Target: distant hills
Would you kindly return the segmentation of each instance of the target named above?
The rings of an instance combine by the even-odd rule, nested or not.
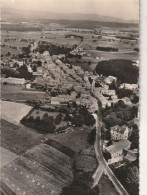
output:
[[[6,8],[2,8],[1,13],[1,19],[5,21],[16,21],[34,19],[32,20],[46,19],[63,20],[73,20],[90,21],[94,21],[109,22],[126,23],[138,23],[138,21],[134,20],[133,21],[127,20],[122,19],[109,16],[107,16],[96,14],[91,14],[73,13],[66,14],[62,13],[45,12],[39,11],[41,12],[32,11],[23,11],[23,12],[19,10],[13,10]]]

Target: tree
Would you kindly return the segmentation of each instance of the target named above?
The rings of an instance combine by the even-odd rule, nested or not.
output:
[[[92,146],[94,144],[96,137],[96,129],[94,129],[96,128],[92,129],[88,136],[88,141]]]
[[[116,91],[119,99],[120,98],[129,97],[133,94],[132,90],[127,89],[123,88],[121,89],[117,89]]]
[[[42,118],[43,121],[48,121],[49,116],[47,115],[49,114],[45,113]]]
[[[114,79],[110,85],[109,84],[109,89],[112,90],[117,90],[117,84],[115,80]]]
[[[27,67],[28,66],[24,65],[20,67],[16,70],[19,71],[20,74],[19,75],[20,78],[24,78],[30,80],[32,77],[32,73],[29,72]]]
[[[137,167],[135,166],[131,167],[129,167],[128,170],[127,182],[130,183],[134,183],[134,184],[139,182],[139,172]]]
[[[129,140],[132,142],[131,147],[131,149],[138,149],[139,147],[139,131],[140,130],[137,129],[133,130]]]
[[[64,121],[71,121],[72,119],[72,118],[67,112],[64,118]]]
[[[132,99],[131,100],[132,103],[135,104],[139,102],[139,97],[135,94],[134,94]]]
[[[111,113],[111,114],[106,116],[106,118],[104,118],[104,122],[105,122],[107,128],[110,129],[110,127],[112,127],[118,124],[118,125],[122,122],[120,121],[122,120],[117,118],[115,113]]]
[[[110,158],[111,160],[111,156],[109,152],[105,151],[103,154],[104,158],[108,161]]]
[[[38,66],[41,67],[42,63],[41,61],[37,61]]]
[[[10,56],[12,54],[9,52],[8,51],[7,56]]]
[[[13,66],[13,68],[18,68],[19,66],[19,65],[16,61]]]
[[[60,123],[62,119],[62,114],[58,114],[56,117],[55,122],[55,124],[58,124],[56,125],[60,124]]]
[[[94,125],[95,123],[95,119],[93,115],[89,113],[90,114],[85,115],[84,117],[84,121],[85,125],[90,126]]]
[[[107,140],[111,140],[111,135],[110,130],[106,130],[105,133],[105,139]]]
[[[82,127],[84,123],[84,119],[83,115],[74,114],[72,120],[71,119],[72,124],[78,127]]]
[[[71,186],[63,188],[61,194],[59,195],[98,195],[97,191],[93,189],[89,188],[86,188],[82,186]]]
[[[96,69],[97,74],[102,74],[106,76],[112,75],[111,76],[117,77],[117,80],[119,80],[123,83],[128,83],[133,84],[137,83],[139,74],[139,68],[135,66],[133,66],[133,64],[132,60],[112,59],[114,60],[102,61],[98,62]]]
[[[88,78],[90,83],[92,84],[93,79],[90,77]]]
[[[53,133],[56,127],[55,128],[54,122],[54,118],[52,116],[48,116],[48,118],[44,118],[46,119],[42,120],[42,124],[44,133]]]
[[[19,78],[19,72],[15,70],[8,68],[2,68],[1,71],[1,73],[5,75],[7,79],[9,77],[14,77]]]
[[[88,61],[88,65],[91,65],[91,61]]]
[[[84,172],[81,174],[76,174],[75,178],[74,178],[73,182],[70,186],[66,187],[63,188],[61,194],[62,195],[98,195],[99,193],[99,189],[100,188],[96,187],[92,189],[91,187],[93,182],[93,178],[91,177],[89,173],[84,173]]]

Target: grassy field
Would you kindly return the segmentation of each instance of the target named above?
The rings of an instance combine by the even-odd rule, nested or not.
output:
[[[82,129],[84,130],[81,130],[81,128],[73,128],[73,131],[70,131],[66,133],[62,134],[48,134],[47,136],[48,138],[53,140],[69,148],[75,152],[77,152],[81,150],[82,149],[87,148],[89,147],[88,138],[88,134],[92,130],[87,127],[83,128]]]
[[[17,31],[10,31],[4,34],[3,34],[2,38],[2,42],[3,44],[15,46],[22,47],[28,46],[28,45],[31,40],[38,41],[45,41],[52,44],[64,45],[68,45],[71,46],[80,44],[80,39],[72,38],[65,38],[65,34],[66,36],[67,34],[72,32],[70,31],[46,31],[43,33],[39,31],[33,32],[23,32],[21,33]],[[3,49],[3,52],[1,52],[5,55],[7,51],[8,50],[12,49],[6,46],[6,47],[1,48]],[[6,42],[3,41],[8,38],[12,39],[16,38],[18,40],[9,40]],[[28,40],[27,44],[26,42],[21,42],[20,40],[22,39],[26,39]],[[13,53],[17,51],[13,51],[14,49],[13,48],[12,53]],[[11,54],[11,51],[10,52]]]
[[[41,99],[45,100],[47,96],[45,92],[36,91],[32,91],[26,90],[25,91],[24,86],[8,85],[2,85],[1,88],[1,94],[2,98],[10,100],[15,100],[13,101],[22,100],[30,101],[35,100],[43,100]]]
[[[115,188],[111,182],[108,178],[107,176],[103,175],[102,176],[99,182],[99,185],[98,185],[100,193],[98,194],[103,195],[119,195]]]
[[[0,163],[1,161],[0,166],[0,170],[1,168],[2,166],[3,168],[3,166],[8,164],[14,160],[19,157],[19,156],[14,153],[9,151],[4,148],[0,147],[0,154],[1,152],[0,159]]]
[[[17,125],[15,125],[9,122],[2,119],[1,122],[1,146],[6,149],[11,151],[18,155],[22,154],[28,150],[29,149],[42,142],[40,141],[43,140],[44,140],[44,136],[40,134],[34,133],[36,132],[31,131],[24,127],[21,127]]]
[[[16,41],[12,40],[8,40],[7,43],[4,44],[10,46],[11,45],[12,46],[21,47],[19,48],[26,47],[29,45],[29,42],[24,42],[17,40]]]
[[[29,194],[33,195],[40,194],[52,194],[59,195],[63,187],[69,184],[72,180],[72,172],[71,165],[67,163],[63,164],[61,159],[60,156],[56,156],[56,155],[55,151],[53,154],[47,152],[50,152],[50,149],[45,146],[41,146],[40,148],[36,148],[28,154],[27,155],[28,158],[24,157],[21,157],[16,160],[8,166],[3,167],[2,172],[2,179],[6,184],[9,187],[17,194]],[[39,152],[39,154],[43,158],[38,158],[37,152]],[[57,161],[53,161],[53,159],[55,160]]]
[[[29,113],[29,112],[32,108],[32,107],[21,103],[17,103],[8,101],[1,101],[1,106],[2,118],[9,121],[10,122],[14,123],[19,124],[20,120]]]
[[[139,57],[137,52],[131,51],[133,52],[107,52],[95,50],[89,50],[89,52],[93,57],[97,57],[97,56],[102,58],[105,59],[123,59],[134,60],[138,60]]]
[[[11,55],[16,55],[20,54],[20,51],[16,49],[11,48],[8,46],[4,46],[6,47],[1,47],[1,54],[4,55],[6,55],[9,51]]]

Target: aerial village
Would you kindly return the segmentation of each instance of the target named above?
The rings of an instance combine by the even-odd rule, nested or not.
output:
[[[79,66],[75,66],[67,57],[67,55],[73,58],[77,56],[82,59],[84,56],[92,58],[91,54],[86,50],[79,46],[83,43],[80,37],[77,38],[81,40],[78,45],[64,53],[53,55],[48,51],[39,52],[40,42],[35,41],[31,41],[29,46],[23,48],[19,59],[8,53],[1,60],[2,71],[1,80],[2,96],[1,101],[5,103],[11,102],[20,103],[33,107],[30,111],[26,113],[20,121],[20,124],[28,128],[37,129],[39,133],[51,133],[56,135],[61,134],[69,134],[70,131],[74,132],[74,127],[79,127],[80,131],[84,131],[84,127],[86,124],[90,131],[94,129],[93,145],[96,140],[96,128],[101,128],[102,152],[107,164],[117,176],[117,169],[128,165],[133,165],[138,166],[139,142],[138,134],[139,124],[139,87],[138,80],[136,83],[120,82],[118,78],[111,74],[105,75],[96,71],[97,68],[92,71],[85,70]],[[115,33],[108,32],[106,33],[102,33],[104,41],[110,40],[112,43],[113,41]],[[9,91],[14,90],[16,86],[21,86],[23,95],[19,96],[19,92],[17,90],[15,95]],[[104,60],[109,61],[107,57],[96,56],[96,63]],[[46,110],[56,116],[54,125],[53,122],[54,118],[51,116],[49,119]],[[132,47],[136,48],[137,46],[136,40],[131,40]],[[133,60],[134,66],[139,67],[139,60]],[[94,36],[100,36],[101,32],[96,31]],[[74,39],[75,35],[69,35],[68,39]],[[36,94],[34,99],[32,99],[30,94]],[[118,40],[122,36],[124,36],[124,32],[122,35],[117,36]],[[22,43],[29,40],[22,39]],[[58,111],[63,113],[56,115]],[[72,29],[72,33],[77,32]],[[99,121],[94,117],[97,116]],[[43,122],[48,119],[47,123]],[[44,35],[43,39],[47,39]],[[122,41],[126,41],[126,39],[122,39]]]

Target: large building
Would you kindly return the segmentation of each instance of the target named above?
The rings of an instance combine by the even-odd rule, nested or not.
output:
[[[111,157],[112,158],[108,160],[108,163],[113,163],[123,160],[124,156],[124,150],[126,150],[130,149],[131,142],[128,140],[120,140],[119,142],[115,142],[110,146],[106,148],[106,150],[109,154],[110,152]]]
[[[117,125],[112,127],[111,128],[111,132],[110,130],[111,134],[111,139],[114,140],[127,140],[129,135],[130,129],[125,125],[124,125],[121,127]]]

